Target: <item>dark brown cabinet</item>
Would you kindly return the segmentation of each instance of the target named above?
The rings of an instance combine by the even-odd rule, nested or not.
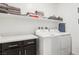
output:
[[[2,55],[19,55],[19,48],[15,48],[11,49],[7,49],[2,51]]]
[[[37,53],[36,43],[36,39],[29,39],[31,40],[26,40],[17,42],[13,42],[0,44],[0,54],[3,55],[36,55]]]
[[[36,47],[33,43],[32,45],[27,45],[29,46],[24,47],[24,55],[31,55],[29,54],[33,55],[36,55]]]
[[[2,53],[2,44],[0,44],[0,56]]]

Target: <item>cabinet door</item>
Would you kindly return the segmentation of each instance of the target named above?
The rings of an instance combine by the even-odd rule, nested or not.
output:
[[[58,36],[53,38],[52,43],[52,53],[56,55],[70,55],[72,52],[71,39],[72,38],[68,35],[69,36],[65,35],[61,35],[63,36]]]
[[[8,43],[3,43],[2,46],[2,54],[5,55],[21,55],[21,51],[20,46],[21,46],[21,42],[12,42]]]
[[[31,39],[33,40],[28,40],[24,41],[24,49],[23,52],[24,50],[24,55],[36,55],[37,50],[36,47],[36,39]]]
[[[0,44],[0,55],[2,55],[2,44]]]
[[[36,51],[37,53],[36,49],[36,45],[32,44],[33,45],[29,45],[25,47],[24,46],[24,51],[25,55],[36,55]]]
[[[2,55],[17,55],[21,54],[21,50],[20,52],[18,48],[12,48],[8,49],[2,50]]]

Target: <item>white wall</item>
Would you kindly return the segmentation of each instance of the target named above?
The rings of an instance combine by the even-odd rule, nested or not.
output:
[[[46,14],[44,15],[47,16],[48,18],[48,16],[56,14],[56,9],[57,11],[56,6],[56,4],[48,3],[29,3],[31,4],[27,4],[27,11],[36,11],[37,10],[42,11]]]
[[[33,12],[37,10],[42,11],[44,12],[46,17],[50,16],[51,15],[55,15],[56,13],[56,9],[57,11],[56,6],[58,4],[54,3],[55,4],[49,3],[17,3],[19,4],[15,3],[8,3],[9,5],[21,8],[21,10],[22,14],[26,14],[26,12],[31,11],[29,12]]]
[[[67,4],[62,3],[64,4],[59,4],[58,9],[58,16],[59,14],[62,18],[63,16],[64,21],[66,24],[66,31],[71,33],[72,37],[72,49],[74,54],[79,54],[79,24],[78,23],[79,13],[77,13],[77,9],[79,6],[79,4],[75,3],[74,4],[70,3],[71,4],[65,3]]]
[[[55,24],[55,21],[52,25],[52,22],[46,21],[37,21],[39,20],[35,21],[30,20],[26,17],[15,16],[11,15],[13,16],[10,15],[6,16],[8,15],[4,15],[0,14],[0,26],[1,30],[0,28],[0,33],[7,35],[8,33],[8,35],[15,34],[20,34],[33,33],[34,30],[39,26],[47,26],[51,28],[54,27],[52,28],[56,28],[58,24]],[[32,12],[33,12],[37,10],[42,11],[46,14],[44,15],[47,16],[47,17],[51,15],[56,14],[56,9],[57,11],[56,7],[56,4],[44,3],[37,3],[39,4],[35,3],[8,3],[9,5],[21,8],[22,15],[23,14],[24,14],[29,11]]]
[[[33,19],[26,16],[21,16],[13,15],[7,14],[9,15],[5,14],[1,14],[0,12],[0,35],[14,35],[27,34],[34,33],[35,30],[39,27],[48,27],[49,29],[52,28],[57,28],[58,26],[59,21],[57,21],[51,20],[53,21],[46,19]]]

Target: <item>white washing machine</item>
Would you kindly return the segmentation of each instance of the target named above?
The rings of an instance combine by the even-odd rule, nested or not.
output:
[[[43,34],[43,32],[37,36],[39,36],[39,54],[42,55],[70,55],[72,52],[72,45],[71,41],[72,43],[71,39],[71,35],[68,33],[54,32],[51,31],[49,34],[48,32],[46,33],[44,32]],[[46,34],[46,35],[45,36],[45,34]]]

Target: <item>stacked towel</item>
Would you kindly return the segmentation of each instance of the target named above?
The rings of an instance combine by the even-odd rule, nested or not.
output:
[[[20,15],[21,13],[20,8],[12,7],[14,6],[9,6],[8,4],[4,3],[0,3],[0,13],[7,13],[11,14]]]
[[[21,13],[20,8],[17,8],[12,6],[8,6],[8,13],[18,15],[22,14]]]
[[[8,4],[4,3],[0,3],[0,13],[8,13]]]

